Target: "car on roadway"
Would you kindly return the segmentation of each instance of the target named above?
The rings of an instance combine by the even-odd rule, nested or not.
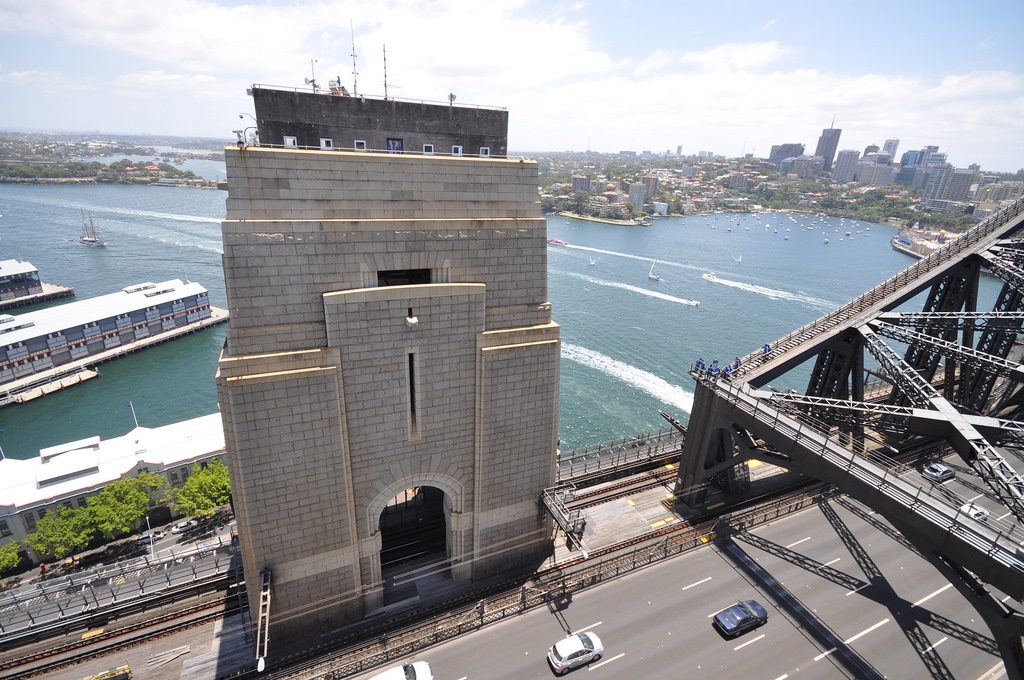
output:
[[[186,532],[196,528],[199,523],[195,520],[185,520],[187,521],[182,521],[174,525],[171,529],[171,534],[178,534]]]
[[[715,614],[713,618],[713,625],[719,629],[725,636],[733,638],[756,628],[766,623],[768,619],[768,614],[765,608],[755,600],[739,601]]]
[[[569,636],[554,644],[548,652],[548,660],[556,675],[563,675],[572,670],[600,659],[604,650],[603,644],[598,636],[592,632],[581,632]]]
[[[162,539],[165,535],[162,530],[145,531],[137,540],[138,543],[145,544]]]
[[[988,519],[990,514],[988,510],[972,502],[968,502],[960,507],[960,512],[966,514],[977,521],[986,522]]]
[[[935,483],[941,483],[946,481],[955,477],[955,473],[953,469],[941,463],[934,462],[924,465],[921,471],[922,476]]]
[[[433,678],[429,665],[426,661],[416,661],[409,663],[404,663],[399,666],[393,667],[371,677],[369,680],[432,680]]]

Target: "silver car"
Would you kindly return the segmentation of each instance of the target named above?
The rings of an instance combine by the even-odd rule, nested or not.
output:
[[[953,469],[941,463],[933,462],[927,464],[922,468],[921,473],[925,478],[935,483],[941,483],[946,481],[955,477],[955,473]]]
[[[573,669],[601,659],[604,649],[598,636],[590,631],[572,635],[561,640],[551,647],[548,653],[548,659],[556,675],[563,675]]]

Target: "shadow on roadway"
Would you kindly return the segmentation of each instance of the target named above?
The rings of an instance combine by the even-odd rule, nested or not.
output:
[[[798,622],[816,643],[824,650],[836,650],[827,658],[834,664],[841,666],[850,676],[863,680],[883,680],[884,676],[846,644],[820,619],[771,574],[747,554],[734,540],[731,530],[727,529],[719,533],[715,543],[721,554],[731,561],[735,568],[743,573],[774,601],[777,607],[785,611],[791,620]]]

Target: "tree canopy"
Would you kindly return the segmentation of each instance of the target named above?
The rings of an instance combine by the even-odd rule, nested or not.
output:
[[[18,542],[12,542],[0,546],[0,573],[7,572],[14,570],[21,563],[21,557],[19,552],[21,547]]]
[[[86,510],[63,507],[56,510],[48,512],[38,520],[35,531],[26,537],[26,544],[39,555],[52,555],[59,559],[63,558],[87,547],[95,535],[96,529]]]
[[[177,493],[176,504],[179,512],[185,516],[201,515],[206,516],[212,515],[217,508],[231,502],[231,488],[227,467],[219,460],[214,459],[206,468],[195,467],[183,486]]]

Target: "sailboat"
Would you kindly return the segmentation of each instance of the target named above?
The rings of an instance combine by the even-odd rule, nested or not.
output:
[[[661,280],[660,276],[654,273],[654,268],[656,263],[652,263],[652,266],[648,275],[648,278],[653,281],[659,281]]]
[[[742,263],[743,259],[742,255],[740,255],[734,257],[735,262],[738,264]]]
[[[594,266],[596,265],[596,261],[591,257],[589,259],[589,264],[590,266]]]
[[[80,237],[80,243],[90,246],[97,247],[105,246],[105,241],[98,236],[91,216],[83,211],[83,231]]]

